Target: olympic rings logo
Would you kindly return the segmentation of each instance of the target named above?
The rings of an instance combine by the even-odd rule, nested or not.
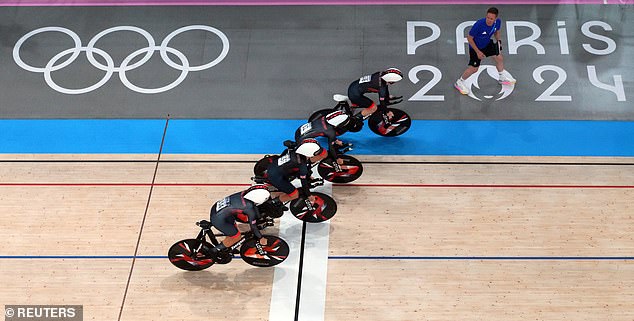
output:
[[[59,92],[72,95],[88,93],[101,87],[117,72],[122,83],[128,88],[136,92],[147,94],[152,94],[164,92],[174,88],[184,81],[189,72],[208,69],[218,64],[227,56],[229,49],[229,41],[226,35],[218,29],[203,25],[190,25],[178,29],[170,33],[158,47],[153,37],[146,31],[140,28],[132,26],[119,26],[110,28],[100,32],[89,41],[87,46],[83,46],[79,37],[74,31],[61,27],[45,27],[34,30],[26,34],[18,40],[13,49],[13,59],[22,68],[30,72],[43,73],[45,81],[51,88]],[[223,47],[218,57],[208,63],[195,66],[190,66],[188,59],[182,52],[169,46],[169,42],[177,35],[190,30],[203,30],[214,34],[220,38]],[[20,55],[20,49],[27,40],[33,36],[44,32],[60,32],[69,36],[74,42],[74,47],[61,51],[50,59],[44,67],[35,67],[24,62]],[[151,59],[155,51],[159,51],[162,59],[167,65],[181,72],[177,79],[168,85],[157,88],[142,88],[131,83],[126,76],[126,72],[136,69]],[[62,69],[74,62],[81,52],[85,52],[88,60],[93,66],[105,72],[104,76],[96,83],[88,87],[77,89],[64,88],[56,83],[51,76],[52,72]],[[128,31],[135,32],[143,36],[147,41],[147,47],[139,49],[131,53],[121,62],[120,66],[116,66],[111,56],[103,50],[94,46],[103,36],[118,31]],[[175,62],[168,56],[168,52],[180,59],[180,64]],[[95,59],[95,54],[99,56],[105,61],[105,65]],[[136,62],[132,63],[133,59],[141,55],[145,55]],[[71,55],[67,59],[61,62],[62,57]]]

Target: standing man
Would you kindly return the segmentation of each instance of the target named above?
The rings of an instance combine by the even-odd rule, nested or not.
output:
[[[454,86],[460,93],[465,95],[470,92],[464,82],[466,79],[478,71],[482,59],[486,57],[492,56],[499,74],[499,84],[512,85],[517,81],[504,71],[503,57],[501,53],[502,47],[500,30],[501,26],[501,21],[498,17],[498,8],[492,7],[487,10],[486,17],[478,20],[471,28],[467,37],[469,45],[469,52],[470,58],[467,69],[463,73],[461,77],[455,82]],[[491,40],[493,35],[497,41]]]

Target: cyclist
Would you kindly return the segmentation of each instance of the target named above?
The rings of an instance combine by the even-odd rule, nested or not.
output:
[[[311,173],[310,165],[318,159],[325,157],[326,152],[315,139],[306,139],[296,146],[290,147],[268,166],[266,172],[267,180],[282,193],[272,201],[277,204],[284,203],[299,198],[301,194],[304,198],[310,195]],[[301,182],[301,188],[298,190],[291,182],[294,178],[299,178]]]
[[[396,68],[389,68],[384,71],[376,72],[370,75],[366,75],[351,83],[348,88],[348,97],[354,106],[358,106],[364,108],[362,111],[354,116],[356,125],[366,119],[378,109],[385,111],[388,105],[400,102],[401,101],[390,102],[390,100],[401,99],[403,96],[390,96],[388,86],[402,80],[403,76],[401,71]],[[379,97],[379,103],[378,108],[372,99],[365,96],[366,93],[378,93]],[[394,114],[387,112],[387,120],[391,120]]]
[[[210,214],[211,222],[214,226],[226,236],[221,243],[211,249],[211,253],[219,257],[226,257],[231,255],[229,248],[240,240],[241,234],[237,227],[237,222],[245,223],[249,224],[255,238],[259,240],[261,245],[266,245],[266,239],[262,235],[257,227],[257,221],[260,217],[258,206],[269,200],[271,195],[265,184],[254,185],[243,191],[232,194],[216,202],[211,208]]]
[[[336,110],[326,115],[304,124],[297,129],[295,133],[295,142],[301,142],[307,139],[314,139],[318,137],[326,137],[328,141],[328,153],[315,157],[314,162],[319,161],[329,156],[333,159],[337,159],[338,155],[337,148],[344,147],[344,143],[336,138],[347,131],[346,127],[351,117],[344,110]]]

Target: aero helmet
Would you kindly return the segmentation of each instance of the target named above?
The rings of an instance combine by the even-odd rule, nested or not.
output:
[[[260,205],[270,199],[271,194],[266,185],[262,184],[257,184],[250,187],[243,192],[243,198],[252,201],[256,205]]]
[[[381,77],[383,80],[389,83],[394,83],[399,81],[402,80],[403,76],[402,72],[399,69],[395,68],[388,68],[388,69],[383,72],[382,71]]]
[[[301,143],[295,150],[295,152],[306,157],[312,157],[316,156],[320,154],[324,151],[317,141],[318,140],[312,139],[306,139],[301,142]]]
[[[325,116],[326,122],[331,125],[335,127],[344,126],[348,123],[349,119],[349,115],[346,113],[340,110],[329,113]]]

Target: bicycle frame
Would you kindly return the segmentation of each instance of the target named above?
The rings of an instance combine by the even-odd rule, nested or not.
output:
[[[195,239],[205,242],[208,237],[210,241],[215,247],[221,242],[216,237],[227,237],[223,234],[216,234],[211,232],[211,226],[205,227],[200,226],[200,222],[195,223],[202,228]],[[245,232],[241,232],[241,237],[239,241],[230,247],[232,253],[237,249],[239,249],[245,241],[252,239],[254,237],[253,232],[249,231]],[[267,227],[274,225],[273,219],[268,217],[260,219],[262,221],[257,224],[258,230],[263,230]],[[264,251],[259,242],[256,242],[256,248],[260,254],[264,254]]]

